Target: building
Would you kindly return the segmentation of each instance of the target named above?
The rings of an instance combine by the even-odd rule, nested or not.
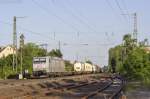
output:
[[[145,53],[150,53],[150,47],[148,46],[146,47],[144,47],[144,50],[147,52]]]
[[[8,57],[6,56],[13,54],[13,48],[11,45],[9,45],[5,47],[1,47],[0,50],[0,58],[4,57]],[[15,54],[17,52],[15,51],[14,51]]]

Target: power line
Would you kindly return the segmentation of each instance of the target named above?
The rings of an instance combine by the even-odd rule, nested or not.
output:
[[[75,44],[67,43],[63,43],[63,46],[70,46],[68,45],[75,46],[109,46],[114,44],[112,43],[103,43],[99,44],[101,43],[93,44],[85,43]]]
[[[48,35],[43,35],[45,34],[37,32],[24,28],[23,28],[19,26],[17,27],[20,28],[20,29],[30,33],[32,33],[36,35],[40,35],[39,36],[44,38],[45,39],[49,40],[53,40],[57,42],[58,42],[60,41],[49,37]],[[0,20],[0,22],[7,25],[12,26],[13,24],[6,22]],[[64,42],[62,41],[61,41],[62,43]]]
[[[24,28],[18,25],[17,28],[21,29],[22,30],[26,31],[26,32],[33,33],[34,35],[38,35],[42,37],[47,38],[47,39],[55,40],[56,41],[56,32],[53,32],[53,37],[49,37],[48,35],[44,35],[43,33],[38,32],[29,29],[31,29]],[[5,21],[0,20],[0,23],[8,25],[8,26],[13,26],[13,24]],[[102,32],[100,31],[100,32],[80,32],[80,33],[92,33],[93,34],[93,33],[99,33],[100,35],[101,33],[106,33],[102,31]],[[57,32],[57,33],[75,33],[75,32]],[[77,32],[78,37],[79,36],[79,32]],[[58,40],[57,41],[58,41]]]
[[[62,18],[60,17],[52,11],[42,6],[37,2],[34,0],[32,0],[32,2],[44,11],[48,13],[49,14],[50,14],[58,19],[63,23],[67,25],[73,29],[77,31],[80,31],[78,29],[71,24],[67,22]]]
[[[124,9],[126,12],[127,17],[128,15],[127,19],[128,17],[128,21],[129,29],[131,27],[130,24],[130,17],[128,9],[124,0],[119,0],[121,1],[123,6],[124,6]]]
[[[48,35],[44,35],[43,33],[36,32],[22,27],[20,26],[18,26],[18,28],[27,32],[35,34],[36,35],[40,35],[38,36],[43,37],[49,40],[50,40],[50,39],[55,41],[58,42],[60,41],[53,38],[49,38],[49,36]],[[101,46],[108,46],[112,44],[87,44],[89,43],[75,44],[66,43],[62,41],[60,42],[64,45],[63,46],[71,45],[75,46],[73,45],[78,45],[76,46],[80,45],[84,46],[82,45],[87,46],[92,46],[90,45],[94,46],[92,45]],[[5,22],[0,20],[1,23],[11,26],[12,26],[14,25],[8,22]],[[86,32],[81,32],[84,33],[88,33]],[[101,33],[100,31],[99,33]],[[92,33],[92,32],[91,31],[91,33]],[[98,33],[98,32],[97,31],[97,33]]]
[[[115,17],[116,15],[116,19],[120,19],[122,23],[121,16],[117,14],[115,10],[111,4],[109,0],[105,0],[107,4],[110,8],[112,11],[114,15]]]
[[[20,29],[30,33],[32,33],[36,35],[38,35],[45,38],[53,40],[54,39],[50,38],[46,35],[45,35],[42,33],[35,32],[31,30],[24,28],[20,26],[17,27],[20,28]],[[8,22],[5,22],[0,20],[1,23],[11,26],[12,26],[14,25]]]
[[[124,15],[124,12],[119,3],[118,0],[115,0],[115,2],[119,9],[122,15],[123,13]],[[126,17],[123,15],[124,19],[127,21],[128,21]]]
[[[82,11],[74,7],[73,6],[70,1],[71,0],[67,0],[68,2],[67,1],[68,5],[71,5],[70,9],[71,8],[75,9],[73,10],[77,12],[80,17],[84,17],[82,18],[85,19],[88,24],[92,24],[88,21],[88,18],[82,13],[80,12]],[[92,27],[95,27],[95,25],[92,25]]]
[[[126,10],[127,14],[129,14],[129,12],[126,4],[124,0],[121,0],[121,1],[123,5],[125,10]]]
[[[62,8],[67,11],[67,12],[71,14],[71,16],[72,16],[79,22],[84,25],[89,29],[90,29],[95,32],[96,32],[95,29],[92,28],[90,24],[88,24],[86,20],[85,22],[82,18],[78,17],[78,15],[74,14],[74,12],[70,9],[68,9],[65,5],[61,5],[61,9]]]

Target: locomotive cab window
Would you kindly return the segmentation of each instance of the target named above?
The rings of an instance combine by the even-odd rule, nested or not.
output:
[[[33,63],[45,63],[46,62],[46,58],[40,58],[42,59],[38,58],[40,59],[35,59],[34,58]]]

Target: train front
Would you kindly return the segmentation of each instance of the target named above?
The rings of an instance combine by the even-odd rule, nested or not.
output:
[[[46,68],[47,64],[46,57],[34,57],[33,60],[33,75],[36,76],[46,75]]]

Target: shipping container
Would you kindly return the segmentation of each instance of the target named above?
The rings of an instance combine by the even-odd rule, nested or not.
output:
[[[84,64],[80,62],[76,62],[74,65],[74,71],[79,72],[85,71],[84,70]]]
[[[88,63],[84,63],[84,71],[91,72],[93,71],[93,65]]]

